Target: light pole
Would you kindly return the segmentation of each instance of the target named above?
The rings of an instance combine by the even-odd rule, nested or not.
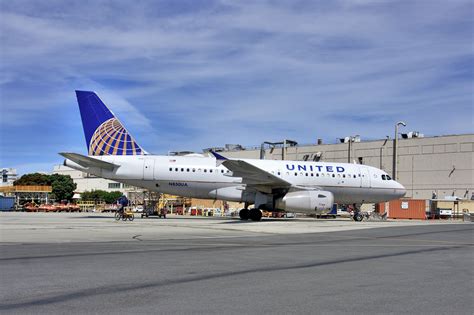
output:
[[[359,135],[354,135],[356,136],[349,136],[348,139],[349,137],[348,144],[348,163],[351,163],[351,157],[352,147],[351,143],[355,141],[358,136],[359,138]]]
[[[386,136],[386,138],[380,149],[380,169],[383,169],[383,153],[384,147],[388,141],[389,140],[389,136]]]
[[[398,136],[398,129],[399,125],[406,126],[406,123],[402,121],[400,121],[396,123],[395,128],[394,142],[393,149],[393,158],[392,175],[392,179],[395,180],[397,179],[397,156]]]

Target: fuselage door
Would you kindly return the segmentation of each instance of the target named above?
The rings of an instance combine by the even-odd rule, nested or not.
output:
[[[369,188],[371,187],[370,178],[370,176],[368,168],[364,166],[359,166],[360,178],[360,187]]]
[[[155,159],[146,158],[144,159],[143,170],[143,179],[146,180],[153,180],[154,168]]]

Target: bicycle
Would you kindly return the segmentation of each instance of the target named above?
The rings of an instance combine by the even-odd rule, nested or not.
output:
[[[133,212],[129,211],[117,211],[115,214],[115,220],[117,221],[121,220],[125,221],[128,219],[129,221],[133,221],[134,220],[134,216]]]

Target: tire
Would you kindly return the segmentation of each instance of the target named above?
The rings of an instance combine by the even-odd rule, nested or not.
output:
[[[262,217],[262,212],[260,210],[256,209],[250,209],[249,212],[249,218],[253,221],[260,221]]]
[[[241,209],[239,213],[240,219],[243,220],[248,220],[249,218],[249,210],[247,209]]]
[[[125,215],[126,214],[122,215],[122,220],[125,221],[127,220],[127,216]]]
[[[361,222],[363,219],[363,217],[361,213],[358,213],[354,214],[354,218],[353,216],[354,221],[359,222]]]
[[[134,219],[134,214],[132,214],[129,218],[130,221],[133,221]]]
[[[117,212],[115,214],[115,220],[119,221],[120,219],[120,214],[121,213]]]

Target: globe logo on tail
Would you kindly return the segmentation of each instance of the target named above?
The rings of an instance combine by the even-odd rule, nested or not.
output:
[[[89,147],[89,155],[143,155],[144,153],[141,147],[140,147],[116,118],[110,118],[104,122],[97,128],[92,136]]]

